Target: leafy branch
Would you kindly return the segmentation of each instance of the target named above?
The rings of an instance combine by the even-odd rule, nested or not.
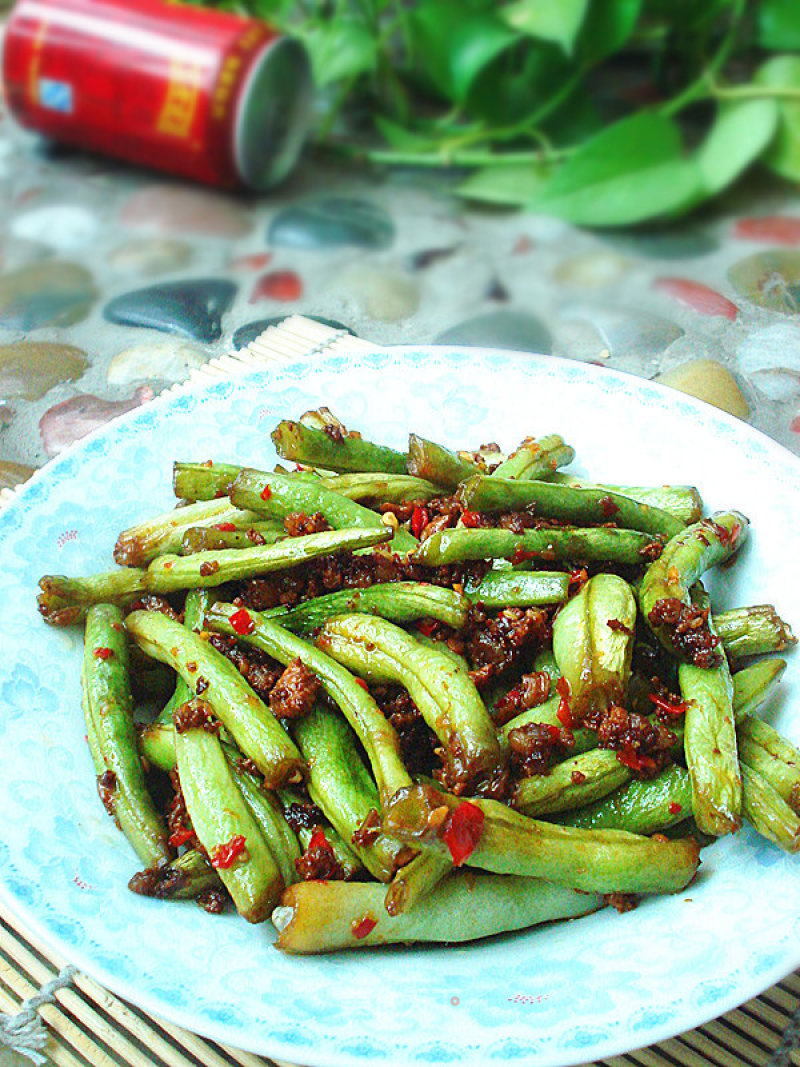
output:
[[[260,17],[301,38],[308,48],[323,108],[313,137],[319,150],[372,164],[464,169],[457,191],[470,199],[517,205],[589,226],[620,226],[681,215],[718,196],[757,162],[790,181],[800,180],[800,0],[557,0],[266,0],[204,0],[207,4]]]

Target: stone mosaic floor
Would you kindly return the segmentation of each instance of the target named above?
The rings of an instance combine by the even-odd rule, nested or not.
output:
[[[295,311],[336,321],[375,343],[446,342],[524,349],[595,362],[678,385],[726,408],[800,453],[800,194],[790,186],[745,188],[716,214],[659,231],[592,234],[549,219],[498,210],[472,210],[450,195],[444,182],[428,174],[361,174],[306,162],[283,188],[267,198],[228,197],[42,143],[17,128],[0,104],[0,482],[14,484],[89,429],[146,400],[215,354],[245,345],[268,323]]]

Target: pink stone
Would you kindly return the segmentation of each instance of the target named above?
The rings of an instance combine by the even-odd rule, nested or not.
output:
[[[256,282],[250,298],[250,304],[266,299],[281,301],[294,301],[300,298],[303,292],[303,285],[299,276],[293,271],[284,270],[271,272],[261,276]]]
[[[251,224],[247,214],[234,202],[221,195],[182,186],[156,185],[140,190],[131,196],[123,206],[120,215],[120,220],[124,226],[181,236],[190,233],[226,238],[241,237],[250,232]]]
[[[800,218],[795,218],[780,216],[763,216],[765,217],[739,219],[734,228],[734,236],[740,239],[767,242],[772,244],[793,245],[800,244]]]
[[[267,252],[247,255],[243,255],[230,260],[227,265],[228,269],[236,271],[255,271],[264,269],[272,260],[272,254]]]
[[[691,280],[674,277],[657,278],[653,283],[653,288],[667,293],[672,296],[680,303],[692,308],[699,313],[709,316],[722,316],[732,321],[737,317],[739,310],[737,306],[718,292],[703,284]]]
[[[55,405],[45,412],[38,423],[45,453],[50,457],[57,455],[74,442],[118,416],[152,399],[154,391],[148,386],[138,387],[131,399],[118,401],[109,401],[90,394],[82,394]]]

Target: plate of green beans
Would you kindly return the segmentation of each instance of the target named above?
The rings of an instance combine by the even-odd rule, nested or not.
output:
[[[0,515],[4,561],[0,621],[5,663],[2,693],[0,892],[8,905],[73,962],[140,1006],[228,1044],[310,1065],[442,1062],[566,1065],[629,1051],[692,1027],[752,997],[800,964],[800,728],[793,633],[800,534],[799,461],[741,421],[648,381],[568,361],[519,354],[431,348],[391,350],[353,358],[322,357],[170,394],[111,423],[43,468]]]

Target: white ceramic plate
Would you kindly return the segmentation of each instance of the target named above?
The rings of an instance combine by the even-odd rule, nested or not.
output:
[[[580,472],[611,483],[697,483],[709,509],[737,506],[753,519],[753,534],[737,566],[718,575],[713,590],[718,607],[771,600],[788,619],[800,616],[797,570],[800,553],[800,462],[773,442],[715,409],[639,379],[558,359],[489,352],[416,349],[294,364],[162,398],[114,422],[58,458],[32,480],[0,517],[0,811],[0,892],[5,902],[61,952],[110,988],[146,1009],[223,1042],[310,1065],[485,1063],[560,1065],[590,1060],[645,1045],[697,1025],[760,992],[800,964],[800,858],[790,859],[747,829],[704,850],[700,877],[678,896],[649,899],[626,916],[608,910],[576,921],[463,947],[376,950],[306,958],[285,958],[273,948],[270,927],[251,927],[234,916],[210,917],[193,904],[165,904],[135,896],[125,888],[137,860],[98,803],[79,704],[80,632],[47,628],[38,617],[33,600],[41,573],[83,574],[108,568],[117,531],[171,505],[170,472],[172,459],[232,459],[268,467],[275,459],[267,434],[279,419],[325,403],[368,437],[402,448],[410,429],[458,447],[495,440],[510,448],[528,433],[560,432],[577,448]],[[800,742],[798,665],[795,656],[771,716],[785,734]]]

